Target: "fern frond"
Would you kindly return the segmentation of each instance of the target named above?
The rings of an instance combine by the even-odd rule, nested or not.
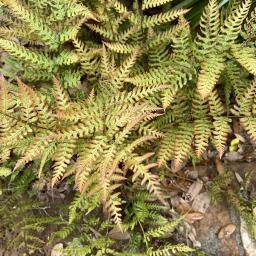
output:
[[[238,36],[241,30],[242,26],[242,24],[248,14],[252,1],[250,0],[244,0],[238,8],[233,10],[226,20],[225,21],[221,29],[221,33],[220,36],[221,42],[223,45],[227,45],[231,42],[235,40]]]
[[[106,208],[108,212],[109,212],[115,223],[120,229],[121,230],[123,230],[122,226],[121,213],[121,202],[119,197],[120,193],[114,193],[116,194],[111,194],[108,199],[105,205]]]
[[[33,140],[24,154],[21,159],[18,160],[14,168],[14,170],[16,170],[21,167],[30,162],[40,157],[40,156],[43,152],[47,146],[48,142],[44,140],[45,135],[40,137],[37,137]]]
[[[213,123],[214,130],[213,132],[214,144],[216,147],[218,151],[220,158],[222,157],[225,151],[225,148],[228,135],[230,131],[230,129],[229,122],[231,121],[229,118],[225,117],[216,117]]]
[[[147,86],[159,84],[168,84],[170,77],[170,76],[168,73],[169,70],[166,68],[160,68],[156,69],[152,69],[148,72],[142,73],[144,74],[139,74],[133,77],[127,78],[126,77],[126,81],[131,83],[137,86]]]
[[[107,48],[114,52],[118,53],[127,54],[133,53],[137,48],[138,47],[134,44],[129,44],[125,43],[127,44],[117,43],[109,43],[105,42],[104,44],[108,47]]]
[[[98,33],[105,38],[109,40],[114,40],[114,36],[112,32],[101,27],[101,26],[94,24],[86,24],[91,30],[97,33]]]
[[[219,34],[220,26],[220,18],[218,2],[217,0],[210,0],[208,4],[205,8],[201,17],[200,24],[201,35],[199,34],[198,33],[195,42],[197,47],[197,51],[204,57],[205,54],[209,55],[208,54],[213,51],[217,43],[217,38]]]
[[[255,131],[256,125],[256,119],[253,117],[244,117],[240,119],[240,120],[246,131],[255,142],[256,139],[256,135]]]
[[[113,0],[111,3],[117,12],[121,14],[125,13],[129,12],[128,11],[125,5],[119,2],[119,0]]]
[[[0,39],[0,48],[8,52],[13,56],[19,60],[25,62],[29,63],[32,67],[46,70],[49,72],[51,72],[53,68],[53,62],[48,58],[43,55],[44,54],[37,53],[27,49],[26,48],[11,41],[3,39]]]
[[[150,173],[149,170],[153,167],[157,166],[157,164],[150,164],[146,166],[141,164],[134,164],[129,167],[133,170],[134,173],[132,178],[133,182],[139,177],[142,177],[141,185],[147,184],[146,186],[149,192],[156,196],[160,201],[164,202],[163,196],[160,187],[160,185],[158,176]]]
[[[195,149],[196,154],[199,158],[204,153],[208,145],[209,139],[211,135],[211,122],[208,117],[208,107],[207,102],[199,98],[195,97],[193,103],[193,115],[195,120],[194,121],[194,129]]]
[[[153,238],[157,238],[162,237],[162,236],[167,234],[167,233],[171,232],[180,224],[183,219],[183,217],[177,219],[176,220],[172,220],[168,222],[164,225],[150,230],[145,233],[144,238],[147,240],[145,241],[149,241]]]
[[[3,0],[2,2],[9,7],[18,18],[23,20],[40,38],[43,41],[48,45],[53,48],[56,48],[58,44],[57,44],[55,35],[53,31],[47,26],[43,20],[39,19],[40,18],[36,16],[28,9],[27,9],[21,5],[18,1],[14,0]]]
[[[33,90],[18,79],[19,93],[20,102],[21,114],[21,120],[26,123],[35,123],[38,119],[37,114],[34,103],[32,99],[34,98],[34,94],[35,94]]]
[[[237,98],[236,103],[231,111],[233,113],[238,116],[241,116],[250,117],[256,93],[256,79],[254,79],[248,87],[239,98]]]
[[[89,48],[87,46],[77,39],[75,39],[73,40],[74,46],[75,46],[77,51],[77,55],[79,56],[81,65],[84,72],[88,74],[94,73],[94,67],[92,67],[96,64],[95,60],[94,60]]]
[[[156,250],[155,250],[151,248],[148,249],[146,255],[149,256],[163,256],[171,254],[178,255],[180,253],[190,253],[195,251],[195,249],[193,249],[183,244],[180,244],[176,245],[166,245],[162,247],[164,248],[160,248]]]
[[[246,47],[242,47],[238,45],[233,45],[231,48],[231,52],[232,54],[239,63],[247,70],[251,73],[251,74],[256,75],[256,57],[255,50],[251,48]]]
[[[65,172],[67,166],[70,162],[73,155],[73,152],[76,145],[75,146],[75,141],[72,141],[72,140],[68,142],[59,143],[56,148],[53,158],[53,159],[55,162],[53,168],[54,166],[54,171],[52,181],[52,186],[53,186],[61,179]]]
[[[193,127],[191,124],[187,123],[181,123],[179,125],[175,141],[175,148],[173,160],[172,164],[172,168],[174,171],[179,168],[184,161],[187,157],[189,152],[191,149],[192,140],[193,136]]]
[[[185,9],[180,9],[178,10],[168,11],[168,12],[157,14],[152,16],[148,16],[144,18],[142,25],[142,28],[148,28],[163,24],[174,20],[178,18],[178,17],[183,15],[187,13],[189,11]]]
[[[55,92],[56,101],[57,107],[57,111],[65,111],[69,106],[69,97],[67,93],[61,86],[59,81],[54,77],[53,78],[53,85]]]
[[[201,64],[201,69],[198,78],[197,85],[197,89],[202,98],[207,98],[211,93],[219,78],[221,73],[224,69],[225,68],[223,56],[219,55],[217,53],[209,57]]]
[[[175,141],[177,130],[173,128],[169,128],[164,134],[164,138],[159,142],[159,145],[157,154],[158,164],[160,167],[166,165],[167,161],[171,160],[173,158],[175,149]]]
[[[227,81],[228,84],[232,86],[233,89],[236,96],[236,99],[240,99],[242,96],[245,90],[248,85],[248,81],[245,79],[241,79],[241,69],[239,65],[233,60],[231,61],[226,62],[226,67],[224,77],[226,77]]]
[[[139,53],[138,49],[135,49],[131,55],[127,58],[126,59],[119,68],[113,75],[114,75],[114,82],[115,86],[119,86],[126,80],[130,73],[132,68],[133,67],[135,63]]]
[[[160,6],[172,1],[173,0],[143,0],[142,6],[142,10],[144,10]]]

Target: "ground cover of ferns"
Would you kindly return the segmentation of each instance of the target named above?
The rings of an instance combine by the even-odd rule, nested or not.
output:
[[[234,171],[226,165],[227,161],[253,161],[256,136],[256,55],[255,49],[256,15],[254,0],[202,1],[206,4],[198,9],[186,8],[187,4],[170,0],[0,0],[0,73],[0,254],[7,255],[108,255],[147,255],[151,256],[178,255],[217,255],[214,251],[205,250],[196,239],[196,223],[202,221],[213,206],[224,201],[245,224],[248,235],[252,241],[256,238],[256,200],[254,167]],[[239,231],[238,226],[229,224],[217,233],[219,240],[228,239]],[[212,171],[207,167],[203,173],[198,166],[212,166]],[[237,248],[237,255],[245,255]],[[200,15],[193,10],[202,10]]]

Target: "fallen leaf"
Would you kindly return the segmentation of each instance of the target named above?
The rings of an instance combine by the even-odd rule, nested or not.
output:
[[[214,160],[216,168],[217,171],[220,175],[225,173],[225,168],[223,162],[220,160],[219,155],[217,155]]]
[[[239,173],[235,172],[235,176],[237,180],[240,184],[243,182],[243,178],[241,177]]]
[[[222,228],[221,229],[218,234],[218,238],[221,239],[228,238],[232,235],[230,234],[233,234],[236,229],[236,225],[232,224],[229,224],[227,225]]]
[[[206,212],[210,205],[210,200],[209,196],[207,192],[203,192],[196,196],[192,204],[192,209],[197,212],[206,213]]]
[[[130,234],[126,231],[121,230],[119,227],[114,227],[109,233],[109,237],[114,240],[129,240],[130,238]]]
[[[53,247],[51,252],[51,256],[63,256],[62,249],[63,251],[63,244],[61,243],[56,244],[54,247]]]
[[[203,187],[203,183],[202,181],[198,179],[198,180],[193,183],[192,184],[189,188],[188,193],[190,196],[191,201],[199,194]]]
[[[185,221],[189,223],[190,224],[192,224],[196,221],[200,220],[204,218],[204,214],[200,212],[196,212],[192,213],[189,213],[185,215]]]
[[[235,135],[239,140],[241,142],[245,143],[246,141],[244,137],[237,133],[235,133]]]

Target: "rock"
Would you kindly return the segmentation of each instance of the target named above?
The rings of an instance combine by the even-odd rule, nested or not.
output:
[[[189,188],[188,193],[190,195],[190,199],[191,201],[199,194],[203,187],[203,183],[202,181],[198,179],[198,180],[193,183],[192,184]]]
[[[62,253],[63,248],[63,244],[61,243],[56,244],[54,247],[53,247],[51,252],[51,256],[64,256],[63,251]]]
[[[211,205],[205,214],[203,220],[197,221],[192,225],[195,227],[197,234],[196,238],[202,245],[201,249],[206,255],[211,256],[244,256],[244,250],[241,245],[241,241],[239,238],[239,234],[238,230],[235,230],[234,234],[228,238],[224,239],[218,239],[218,234],[221,228],[233,222],[238,227],[240,220],[231,218],[230,212],[226,204],[222,203],[217,205]]]
[[[245,250],[247,255],[250,256],[256,256],[256,242],[251,239],[248,231],[247,226],[245,222],[241,217],[240,219],[241,223],[240,227],[240,231],[242,240],[243,246]]]
[[[243,156],[238,152],[228,152],[227,154],[226,152],[225,158],[226,160],[231,161],[237,161],[243,159]]]
[[[114,227],[109,233],[109,237],[114,240],[129,240],[130,238],[130,234],[126,231],[121,230],[119,227]]]
[[[192,209],[197,212],[205,213],[209,207],[210,205],[210,199],[207,192],[203,192],[196,196],[192,204]]]
[[[218,234],[218,238],[221,239],[229,238],[234,232],[236,229],[236,225],[232,224],[229,224],[225,226],[221,228],[221,229]]]

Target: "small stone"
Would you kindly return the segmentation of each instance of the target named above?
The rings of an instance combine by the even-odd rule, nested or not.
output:
[[[203,183],[202,181],[198,179],[198,180],[193,183],[192,184],[189,188],[188,193],[190,196],[191,201],[199,194],[203,187]]]
[[[122,230],[118,227],[114,227],[109,233],[109,237],[114,240],[129,240],[130,238],[130,234],[126,231]]]
[[[192,209],[195,211],[203,213],[207,213],[206,212],[210,205],[210,199],[207,192],[203,192],[196,196],[192,204]]]
[[[62,254],[63,248],[63,244],[61,243],[57,243],[59,244],[56,244],[53,248],[51,252],[51,256],[63,256],[63,252]]]
[[[238,152],[228,152],[227,154],[226,152],[225,158],[226,160],[231,161],[237,161],[243,159],[243,156]]]

